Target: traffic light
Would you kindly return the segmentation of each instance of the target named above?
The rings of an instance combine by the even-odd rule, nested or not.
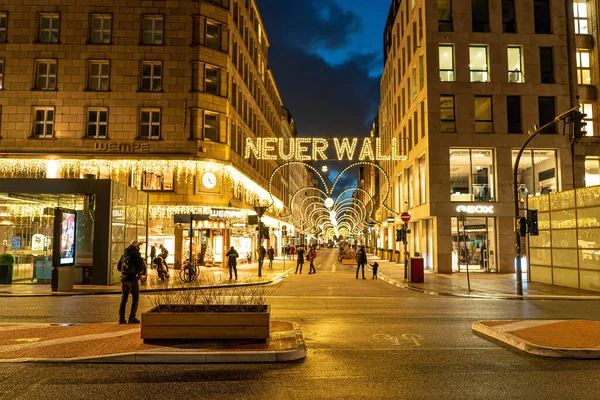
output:
[[[531,236],[537,236],[539,235],[538,226],[538,211],[536,210],[527,210],[527,222],[529,234]]]
[[[405,242],[406,240],[406,231],[403,229],[397,229],[396,232],[396,242]]]
[[[520,236],[524,237],[527,233],[527,218],[525,217],[519,217],[517,227],[519,231]]]
[[[576,140],[582,139],[581,138],[586,135],[586,126],[587,124],[584,119],[588,116],[578,111],[573,112],[573,138]]]

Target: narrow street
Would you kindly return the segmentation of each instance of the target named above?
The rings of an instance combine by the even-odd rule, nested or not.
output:
[[[109,399],[126,394],[127,398],[155,398],[172,399],[195,398],[228,399],[426,398],[430,399],[499,398],[506,399],[570,397],[580,399],[597,398],[599,361],[580,361],[534,357],[478,337],[471,332],[471,323],[480,319],[541,318],[600,318],[598,303],[593,301],[533,301],[468,299],[428,295],[393,286],[381,280],[372,280],[370,270],[365,272],[366,280],[355,279],[355,266],[338,264],[335,250],[325,250],[316,259],[317,273],[309,276],[307,263],[302,274],[292,275],[275,287],[269,301],[273,310],[273,318],[299,322],[308,347],[308,355],[305,361],[285,364],[185,365],[97,365],[3,364],[0,368],[0,399]],[[115,322],[119,297],[114,295],[49,298],[2,298],[1,322]],[[140,310],[149,309],[150,299],[143,295]]]

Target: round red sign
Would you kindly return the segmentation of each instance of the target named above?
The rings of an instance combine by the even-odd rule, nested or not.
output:
[[[410,213],[406,212],[403,212],[401,215],[401,220],[405,223],[410,221],[411,217]]]

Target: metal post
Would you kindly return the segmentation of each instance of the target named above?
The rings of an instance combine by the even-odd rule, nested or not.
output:
[[[193,255],[193,239],[194,235],[193,224],[193,213],[190,213],[190,223],[189,238],[190,242],[189,247],[189,267],[191,268],[195,265],[195,261]],[[210,239],[210,234],[209,236],[209,241]],[[166,260],[163,261],[166,263]]]
[[[471,292],[470,279],[469,265],[468,262],[469,252],[467,244],[466,227],[466,216],[465,214],[461,214],[460,219],[462,221],[463,229],[463,236],[465,248],[465,260],[467,275],[468,291]],[[458,228],[459,233],[460,235],[460,231]],[[460,260],[459,262],[459,267],[460,265]]]
[[[404,237],[404,278],[407,279],[408,277],[408,248],[407,250],[408,242],[408,234],[407,223],[403,223]]]

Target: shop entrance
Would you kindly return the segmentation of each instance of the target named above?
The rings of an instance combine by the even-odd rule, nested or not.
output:
[[[497,272],[496,255],[495,218],[491,217],[466,217],[464,223],[457,217],[452,217],[452,237],[453,243],[452,262],[453,272],[466,272],[467,268],[471,272]]]

